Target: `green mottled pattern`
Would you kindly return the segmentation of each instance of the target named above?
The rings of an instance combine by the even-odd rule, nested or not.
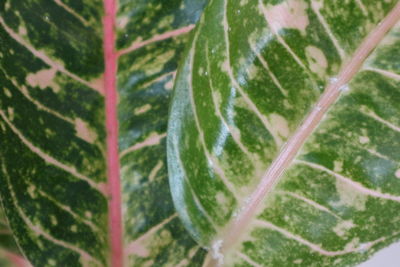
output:
[[[212,0],[206,9],[196,29],[192,43],[178,73],[169,124],[168,151],[170,179],[175,203],[186,227],[201,244],[208,245],[220,237],[242,207],[282,147],[312,108],[323,91],[365,38],[395,5],[397,1],[285,1],[246,1]],[[398,90],[399,86],[398,41],[399,32],[396,27],[366,62],[364,68],[350,83],[350,89],[331,110],[317,130],[308,140],[301,153],[265,201],[263,207],[247,231],[240,233],[241,241],[224,255],[225,266],[351,266],[366,259],[376,251],[399,239],[400,227],[396,214],[399,209],[400,175],[398,153],[399,127]],[[360,184],[361,188],[335,176],[332,171]],[[386,194],[394,196],[394,200],[380,198]]]
[[[122,55],[119,60],[118,84],[119,96],[119,119],[121,171],[124,223],[125,233],[124,238],[128,266],[201,266],[206,252],[196,244],[181,223],[173,206],[167,177],[166,148],[166,132],[170,97],[178,62],[190,35],[186,33],[160,41],[151,43]],[[119,3],[118,22],[118,37],[117,44],[120,49],[125,49],[144,41],[150,40],[155,37],[190,25],[197,22],[206,0],[140,1],[121,1]]]
[[[397,214],[400,208],[400,159],[398,151],[400,150],[400,108],[398,104],[400,100],[400,76],[387,76],[394,70],[393,74],[400,71],[396,57],[390,57],[386,52],[391,51],[400,45],[400,24],[398,24],[370,57],[362,69],[349,84],[349,89],[331,109],[317,129],[310,137],[293,163],[274,190],[265,202],[263,211],[257,216],[248,235],[242,242],[242,253],[264,266],[274,265],[285,260],[289,266],[331,266],[352,266],[367,259],[375,252],[400,239],[400,219]],[[274,229],[268,224],[272,224],[321,248],[325,252],[320,252]],[[249,263],[239,256],[237,260],[237,266],[248,266]],[[387,68],[382,65],[380,69],[374,68],[383,58],[387,59]],[[326,252],[335,252],[343,255],[325,256]],[[288,246],[292,249],[290,255],[285,255]],[[265,255],[259,254],[260,246],[263,248]],[[389,67],[397,64],[396,70]]]
[[[16,240],[34,266],[82,266],[86,264],[93,266],[106,266],[108,260],[107,211],[107,200],[101,189],[106,181],[105,156],[104,98],[99,89],[98,81],[102,79],[103,67],[102,32],[101,24],[102,8],[102,1],[76,0],[70,1],[31,0],[21,1],[5,0],[0,3],[0,144],[0,196]]]

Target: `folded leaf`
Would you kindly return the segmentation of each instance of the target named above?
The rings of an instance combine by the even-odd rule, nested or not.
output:
[[[159,266],[186,266],[192,261],[201,264],[205,254],[184,229],[174,211],[166,177],[165,136],[169,96],[177,63],[184,45],[205,4],[205,0],[187,1],[120,1],[117,11],[114,0],[39,0],[19,1],[8,0],[0,2],[0,185],[0,197],[17,242],[33,266],[121,266],[124,259],[127,266],[145,266],[150,263]],[[118,187],[118,172],[121,172],[122,190]],[[120,127],[120,135],[116,136],[118,119]],[[126,232],[121,234],[122,224]],[[115,103],[118,92],[119,104]],[[120,170],[117,164],[121,157]],[[115,68],[118,59],[118,73]],[[123,203],[119,205],[121,194]],[[118,109],[118,118],[114,113]]]
[[[118,18],[120,23],[117,42],[121,51],[118,76],[120,101],[119,106],[121,175],[125,233],[124,238],[128,266],[194,266],[201,265],[206,253],[193,240],[181,223],[173,206],[167,175],[166,150],[166,133],[170,96],[178,62],[188,40],[188,35],[201,14],[205,1],[201,0],[157,1],[141,1],[140,5],[134,1],[121,1]]]
[[[213,0],[206,9],[198,25],[190,48],[178,73],[169,124],[168,152],[170,180],[175,205],[186,227],[199,243],[209,247],[208,264],[235,266],[353,266],[367,259],[375,252],[400,239],[400,222],[397,215],[400,208],[399,117],[400,84],[398,51],[400,44],[400,4],[396,1],[299,1],[295,0],[273,1],[241,1]]]

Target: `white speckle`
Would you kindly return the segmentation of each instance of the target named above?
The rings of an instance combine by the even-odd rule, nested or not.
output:
[[[342,85],[339,89],[340,91],[344,91],[344,92],[349,90],[349,88],[348,84],[346,84]]]
[[[364,243],[360,244],[359,248],[359,252],[364,253],[367,251],[370,245],[367,243]]]
[[[335,84],[338,80],[338,78],[336,77],[331,77],[329,80],[330,84]]]
[[[400,180],[400,169],[398,169],[395,173],[396,178],[399,178]]]
[[[359,141],[361,144],[365,144],[369,142],[371,140],[366,136],[361,136],[360,138],[359,136]]]
[[[221,252],[221,248],[223,243],[223,240],[216,240],[212,245],[211,250],[213,259],[217,260],[218,264],[218,266],[222,266],[224,260],[224,256]]]
[[[237,12],[239,15],[241,11],[239,10],[237,10]]]
[[[211,50],[212,55],[213,54],[215,54],[215,52],[216,52],[214,48]]]

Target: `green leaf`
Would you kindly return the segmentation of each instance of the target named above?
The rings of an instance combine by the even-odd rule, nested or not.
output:
[[[25,267],[29,266],[29,263],[25,261],[18,248],[14,240],[13,236],[2,208],[0,206],[0,266],[9,267]]]
[[[168,142],[168,164],[174,203],[187,229],[199,243],[210,248],[207,264],[236,266],[353,266],[368,259],[372,254],[400,239],[400,221],[397,215],[400,208],[400,119],[400,68],[399,64],[400,30],[400,4],[396,1],[319,1],[315,0],[251,1],[212,0],[206,9],[197,27],[190,47],[178,73],[170,116]]]
[[[166,149],[166,132],[170,97],[178,61],[188,40],[188,34],[200,16],[205,0],[156,1],[139,1],[140,5],[134,1],[120,1],[119,21],[128,22],[118,30],[118,46],[124,54],[120,56],[118,77],[120,100],[119,104],[120,138],[120,154],[123,204],[125,232],[124,237],[129,266],[174,266],[201,265],[206,253],[194,242],[181,223],[173,206],[167,176]]]
[[[115,28],[119,72],[113,78],[105,75],[106,69],[114,63],[104,57],[106,39],[103,35],[104,6],[102,0],[35,0],[19,1],[7,0],[0,2],[0,158],[0,197],[17,242],[33,266],[111,266],[111,261],[124,259],[127,266],[145,266],[150,263],[159,266],[184,266],[201,264],[206,254],[193,240],[181,224],[174,210],[169,190],[166,167],[165,138],[169,98],[178,60],[191,30],[202,12],[206,0],[142,1],[120,1],[116,20],[107,25]],[[107,128],[105,120],[111,116],[105,110],[111,88],[104,88],[104,76],[108,79],[117,78],[119,98],[118,111],[122,190],[113,191],[108,185],[107,162],[120,158],[109,155],[118,144],[106,145]],[[121,237],[113,235],[120,218],[111,214],[112,201],[122,196],[123,205],[112,208],[123,210],[123,224],[125,231]],[[123,242],[123,253],[110,245],[111,239]]]

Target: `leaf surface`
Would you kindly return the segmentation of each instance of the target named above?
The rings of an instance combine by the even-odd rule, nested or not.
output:
[[[196,244],[181,223],[173,206],[167,175],[166,150],[166,133],[170,96],[178,62],[188,40],[188,35],[197,21],[205,4],[204,0],[177,1],[141,1],[141,5],[132,1],[121,2],[118,21],[127,23],[120,24],[117,43],[121,52],[118,77],[120,101],[119,105],[120,137],[120,150],[122,189],[125,232],[124,236],[128,266],[194,266],[201,265],[206,253]]]
[[[168,104],[176,66],[188,35],[201,12],[206,1],[119,1],[116,20],[105,21],[113,11],[103,6],[115,1],[87,0],[41,0],[17,1],[7,0],[0,2],[0,185],[1,200],[18,244],[34,266],[109,266],[123,260],[118,255],[122,255],[127,266],[143,266],[153,264],[160,266],[187,266],[192,261],[201,264],[205,254],[187,233],[174,212],[166,175],[165,138]],[[117,79],[119,99],[117,107],[120,133],[118,137],[119,145],[111,143],[111,149],[119,150],[120,156],[112,159],[120,163],[122,190],[112,191],[109,183],[110,169],[110,148],[105,140],[111,135],[105,121],[109,121],[110,114],[105,112],[110,90],[114,90],[113,79]],[[104,25],[115,29],[117,51],[110,50],[114,59],[119,58],[117,75],[110,78],[110,67],[115,63],[103,57],[112,36],[103,33]],[[121,220],[118,216],[118,209],[123,211],[124,238],[113,235]],[[122,206],[114,207],[112,203],[122,195]],[[114,241],[123,243],[123,251],[115,250]],[[111,87],[105,87],[104,80],[111,82]],[[117,216],[111,215],[112,209]]]
[[[0,208],[0,266],[9,267],[26,267],[30,266],[28,262],[24,259],[19,250],[14,240],[13,236],[2,208]]]
[[[186,227],[199,243],[209,247],[208,264],[231,266],[353,266],[367,259],[375,252],[400,239],[400,227],[397,212],[400,208],[399,133],[399,69],[398,63],[400,5],[395,1],[378,2],[374,1],[245,1],[213,0],[206,9],[198,25],[190,48],[178,73],[169,124],[168,151],[170,179],[175,205]]]

